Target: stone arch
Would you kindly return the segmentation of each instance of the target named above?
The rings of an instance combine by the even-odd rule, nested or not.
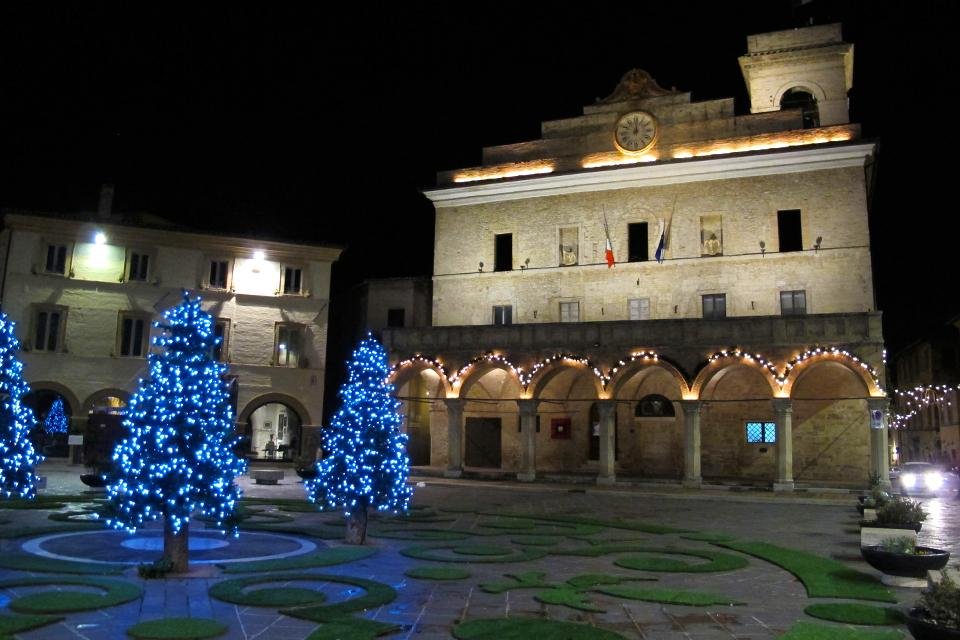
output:
[[[676,382],[680,397],[685,397],[689,395],[691,390],[685,375],[674,365],[660,358],[659,358],[655,360],[647,359],[638,359],[614,369],[612,378],[607,386],[611,398],[617,398],[626,383],[638,374],[646,376],[651,368],[657,367],[669,373]]]
[[[785,94],[789,91],[798,89],[810,93],[819,104],[826,100],[826,94],[822,87],[818,84],[808,80],[792,80],[781,85],[776,92],[774,99],[774,105],[780,105]]]
[[[527,393],[531,398],[538,399],[542,396],[543,392],[555,378],[567,371],[576,370],[580,372],[576,377],[580,378],[585,373],[590,379],[596,399],[604,398],[604,391],[602,382],[590,366],[574,360],[566,359],[559,359],[538,370],[527,387]]]
[[[452,396],[462,398],[466,398],[471,388],[488,373],[494,370],[503,370],[509,378],[513,380],[522,392],[523,384],[519,377],[515,372],[515,368],[508,362],[499,360],[484,360],[469,365],[462,377],[451,385]]]
[[[772,371],[759,362],[756,358],[732,355],[721,356],[706,363],[697,374],[690,388],[692,399],[705,399],[704,394],[712,392],[723,377],[727,375],[730,371],[738,367],[744,367],[753,369],[760,373],[768,384],[772,396],[782,396],[781,388]]]
[[[88,396],[82,405],[81,415],[85,415],[91,413],[96,402],[107,397],[118,397],[128,404],[132,396],[131,392],[117,388],[104,388],[93,393]]]
[[[857,361],[845,353],[825,352],[810,356],[795,364],[790,370],[784,382],[783,391],[785,395],[792,395],[792,388],[817,364],[827,362],[833,362],[851,371],[863,384],[865,393],[875,397],[883,397],[884,393],[863,361]]]
[[[415,377],[424,371],[431,371],[437,374],[443,391],[443,397],[449,397],[453,395],[451,386],[445,372],[434,364],[423,360],[411,360],[404,365],[392,371],[387,380],[398,390]]]
[[[68,405],[68,409],[67,413],[72,416],[77,416],[81,408],[81,404],[79,399],[74,392],[64,385],[57,382],[44,380],[42,381],[29,382],[31,392],[42,391],[51,391],[60,395]]]
[[[282,393],[272,392],[270,393],[262,394],[248,401],[244,408],[238,415],[237,422],[243,424],[249,421],[251,414],[257,409],[266,404],[273,403],[279,403],[287,406],[298,414],[302,425],[310,425],[314,424],[309,413],[306,408],[299,400],[292,396]]]

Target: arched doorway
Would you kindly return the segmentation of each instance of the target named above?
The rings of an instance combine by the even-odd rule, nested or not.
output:
[[[500,365],[481,364],[476,366],[460,387],[460,397],[467,400],[464,411],[463,459],[465,467],[513,470],[519,469],[520,455],[520,440],[518,431],[519,417],[516,399],[521,396],[522,390],[515,374]]]
[[[414,466],[423,466],[430,465],[433,458],[439,460],[443,456],[435,456],[431,450],[434,443],[431,434],[431,426],[437,413],[445,414],[445,406],[441,400],[446,396],[442,376],[433,368],[418,368],[398,375],[395,384],[396,396],[401,403],[400,411],[403,417],[402,427],[408,438],[406,448],[410,464]]]
[[[800,108],[802,115],[804,129],[820,127],[819,110],[817,100],[813,94],[803,87],[793,87],[785,92],[782,97],[780,103],[781,109],[793,109]]]
[[[249,414],[247,430],[250,440],[250,453],[261,459],[292,459],[300,455],[302,440],[302,428],[303,422],[296,410],[286,403],[274,401],[265,403],[259,406]]]
[[[105,389],[90,395],[83,404],[88,416],[87,425],[84,433],[83,450],[84,462],[87,467],[101,472],[109,468],[113,450],[117,441],[124,436],[123,420],[130,396],[127,392],[117,389]]]
[[[69,448],[67,444],[67,438],[71,420],[75,407],[66,396],[55,390],[43,388],[35,388],[23,396],[23,404],[32,410],[37,421],[36,426],[31,430],[30,437],[36,451],[48,458],[58,457],[62,458],[69,456]],[[59,399],[62,413],[54,409]]]

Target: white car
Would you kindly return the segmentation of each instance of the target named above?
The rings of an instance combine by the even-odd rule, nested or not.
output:
[[[896,475],[891,471],[891,483],[894,488],[905,494],[930,494],[935,495],[945,492],[951,492],[956,489],[957,481],[956,476],[929,462],[907,462],[902,465]]]

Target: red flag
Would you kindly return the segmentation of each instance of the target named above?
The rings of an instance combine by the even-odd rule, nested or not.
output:
[[[609,236],[606,239],[605,256],[608,268],[612,268],[615,264],[615,260],[612,245]]]

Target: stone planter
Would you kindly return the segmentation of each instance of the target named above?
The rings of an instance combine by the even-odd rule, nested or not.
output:
[[[81,474],[80,478],[82,483],[92,488],[105,488],[107,483],[100,473],[87,473],[85,474]]]
[[[909,612],[906,624],[910,632],[916,640],[960,640],[960,629],[941,626],[930,621],[926,616],[926,611],[921,608],[913,608]]]
[[[877,520],[860,520],[860,527],[871,527],[887,529],[911,530],[917,532],[921,531],[922,523],[884,523]]]
[[[922,578],[926,576],[928,571],[942,569],[947,563],[950,557],[950,553],[939,549],[917,546],[916,550],[922,553],[912,554],[887,552],[879,545],[861,547],[862,556],[874,568],[888,575],[903,577]]]

